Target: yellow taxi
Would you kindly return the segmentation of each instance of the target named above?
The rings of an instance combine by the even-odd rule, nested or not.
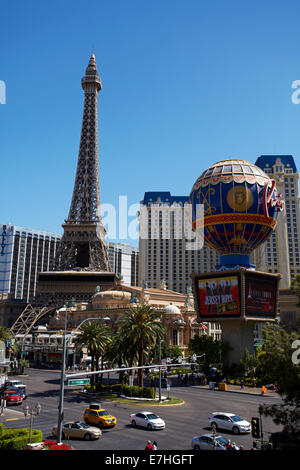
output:
[[[112,416],[106,409],[93,407],[90,407],[85,410],[83,417],[83,419],[86,424],[99,426],[100,428],[107,427],[112,427],[116,425],[117,421],[116,417]]]

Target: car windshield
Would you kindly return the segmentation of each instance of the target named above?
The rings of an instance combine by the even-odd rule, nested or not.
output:
[[[79,422],[74,424],[78,424],[81,428],[85,428],[85,429],[89,427],[88,425],[83,422]]]
[[[160,417],[154,414],[147,414],[146,417],[151,420],[156,419],[157,419]]]
[[[109,415],[108,411],[104,410],[105,411],[100,411],[98,412],[99,416],[108,416]]]
[[[226,438],[222,437],[218,437],[217,439],[216,437],[217,442],[222,445],[224,445],[228,443],[228,440]]]
[[[242,418],[238,416],[231,416],[231,419],[235,422],[243,421],[243,418]]]

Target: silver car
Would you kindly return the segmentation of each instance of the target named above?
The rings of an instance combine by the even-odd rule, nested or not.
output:
[[[227,450],[226,446],[228,445],[229,441],[225,438],[222,436],[215,436],[215,444],[214,441],[213,434],[207,434],[203,435],[197,436],[192,439],[192,449],[195,450]]]
[[[239,416],[232,413],[218,412],[214,412],[209,418],[209,422],[212,430],[217,431],[218,429],[222,429],[233,432],[234,434],[247,433],[251,433],[251,423],[245,420]]]

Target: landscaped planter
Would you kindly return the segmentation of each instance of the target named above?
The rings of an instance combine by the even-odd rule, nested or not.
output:
[[[57,444],[57,442],[56,441],[48,440],[44,440],[43,442],[45,451],[46,450],[72,450],[71,447],[65,444]]]

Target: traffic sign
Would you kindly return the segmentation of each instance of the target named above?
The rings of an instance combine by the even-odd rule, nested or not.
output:
[[[71,379],[69,380],[68,381],[68,386],[73,385],[89,385],[90,383],[90,379]]]

